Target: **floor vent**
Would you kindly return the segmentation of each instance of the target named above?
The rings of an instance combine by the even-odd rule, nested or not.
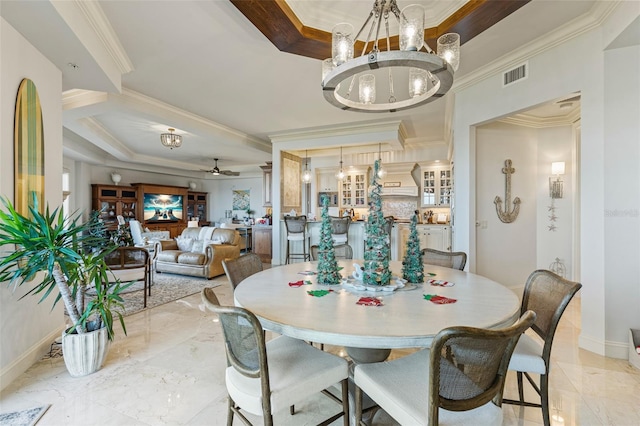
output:
[[[523,64],[518,66],[503,73],[503,87],[510,85],[522,80],[526,79],[528,76],[528,63]]]

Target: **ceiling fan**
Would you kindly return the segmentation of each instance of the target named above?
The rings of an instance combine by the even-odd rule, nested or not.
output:
[[[221,170],[219,169],[217,164],[218,160],[218,158],[214,158],[215,164],[215,166],[211,169],[206,170],[204,169],[200,169],[200,171],[204,171],[210,173],[211,173],[215,176],[221,175],[230,176],[239,176],[240,172],[234,172],[230,170]]]

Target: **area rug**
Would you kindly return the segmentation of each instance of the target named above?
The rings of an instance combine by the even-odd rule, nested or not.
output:
[[[204,278],[190,277],[179,275],[164,273],[155,273],[153,279],[153,283],[151,287],[151,296],[147,297],[147,310],[197,293],[206,287],[216,287],[228,282],[225,275],[208,280]],[[124,315],[128,316],[144,310],[144,295],[142,287],[142,283],[135,283],[129,290],[135,290],[122,295],[124,300],[125,310]]]
[[[0,413],[0,425],[15,426],[34,426],[50,406],[50,404],[42,406],[14,412],[4,413]]]

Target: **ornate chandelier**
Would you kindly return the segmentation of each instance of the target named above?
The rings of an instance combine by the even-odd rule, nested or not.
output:
[[[169,147],[171,149],[175,148],[179,148],[182,144],[182,136],[173,133],[176,129],[168,128],[169,133],[164,133],[160,135],[161,142],[165,147]]]
[[[332,57],[323,61],[322,74],[323,95],[328,102],[341,109],[363,112],[393,112],[422,105],[444,96],[452,86],[455,72],[459,64],[460,39],[458,34],[450,33],[442,35],[437,41],[437,54],[424,42],[425,16],[423,6],[412,4],[400,11],[395,0],[375,0],[371,12],[357,34],[353,37],[353,25],[346,23],[337,24],[332,31]],[[393,15],[398,23],[399,50],[391,50],[389,28],[389,15]],[[360,56],[354,59],[354,43],[368,26],[368,34]],[[388,88],[376,84],[376,80],[388,81]],[[386,39],[386,50],[379,50],[379,43]],[[380,30],[384,25],[384,39],[380,38]],[[394,85],[394,79],[399,83],[406,83]]]

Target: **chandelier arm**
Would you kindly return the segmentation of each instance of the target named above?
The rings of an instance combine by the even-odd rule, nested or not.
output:
[[[378,45],[378,41],[382,19],[382,11],[384,8],[385,0],[382,0],[381,9],[381,10],[378,15],[376,32],[375,36],[374,47],[374,51],[377,52],[379,51]]]
[[[372,35],[374,27],[375,27],[376,21],[374,20],[371,24],[368,35],[360,56],[365,56],[367,49],[368,45],[371,40]],[[370,13],[373,14],[373,11]],[[369,22],[369,19],[366,21]]]
[[[394,103],[396,100],[394,89],[392,72],[391,68],[388,69],[389,89],[390,93],[389,98],[389,103]],[[385,15],[385,29],[386,33],[387,51],[391,51],[390,44],[389,26],[388,17],[388,12]],[[396,4],[393,1],[392,6]]]
[[[354,44],[365,28],[371,20],[373,16],[374,12],[373,8],[366,20],[363,24],[358,32],[355,36],[354,39]],[[367,39],[367,43],[365,43],[365,49],[367,44],[370,38],[370,34],[369,37]],[[371,35],[371,30],[370,33]]]

